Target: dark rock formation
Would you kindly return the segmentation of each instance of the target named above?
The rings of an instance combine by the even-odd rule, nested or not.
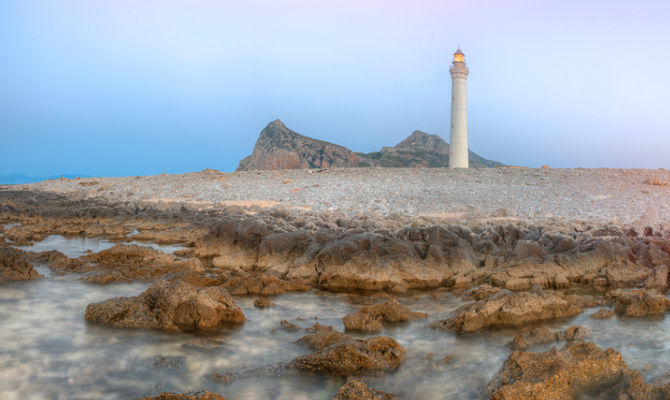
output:
[[[345,167],[358,167],[358,158],[355,153],[344,147],[330,143],[303,136],[289,129],[279,120],[275,120],[267,125],[261,132],[253,150],[252,155],[242,160],[238,167],[237,171],[252,170],[270,170]]]
[[[345,385],[340,388],[333,399],[334,400],[391,400],[395,398],[393,395],[382,391],[378,391],[369,387],[364,382],[352,377],[349,377]]]
[[[161,393],[160,395],[149,397],[144,397],[136,400],[226,400],[223,396],[210,392],[203,391],[201,392],[179,393]]]
[[[172,331],[206,331],[213,330],[227,322],[240,323],[245,321],[245,317],[241,310],[222,287],[195,287],[181,281],[170,282],[159,280],[140,295],[135,297],[115,298],[99,303],[88,304],[85,317],[88,321],[110,325],[115,327],[157,329]]]
[[[409,308],[398,303],[395,299],[392,299],[385,303],[372,306],[365,306],[353,314],[346,315],[343,320],[346,330],[354,330],[368,332],[379,332],[382,328],[382,322],[396,323],[401,322],[406,322],[415,319],[427,318],[427,314],[418,312],[412,312]]]
[[[612,349],[603,350],[594,344],[577,340],[566,344],[560,351],[555,347],[544,353],[521,352],[515,351],[505,362],[501,369],[492,379],[487,386],[488,396],[493,400],[531,399],[538,400],[570,400],[582,398],[590,398],[589,395],[599,395],[595,398],[645,400],[664,400],[670,392],[667,388],[646,384],[639,373],[628,368],[621,355]]]
[[[302,356],[295,359],[288,364],[289,367],[307,371],[311,371],[340,376],[347,376],[376,371],[388,371],[396,369],[404,359],[406,350],[391,337],[374,337],[366,340],[348,340],[335,344],[315,353]]]
[[[240,161],[237,171],[348,167],[368,167],[372,166],[391,167],[447,167],[449,159],[449,144],[436,135],[429,135],[420,131],[416,131],[394,147],[383,147],[381,151],[366,154],[353,152],[345,147],[322,141],[301,135],[289,129],[278,119],[267,125],[261,132],[251,155]],[[503,164],[485,159],[471,151],[469,152],[470,165],[474,167],[489,167],[502,166]]]
[[[34,279],[42,277],[34,268],[32,264],[27,260],[23,252],[10,248],[0,248],[0,284],[3,284],[9,281],[28,280]]]
[[[489,328],[504,327],[517,327],[531,323],[572,316],[581,313],[582,309],[568,302],[558,293],[551,291],[537,290],[515,293],[503,290],[486,299],[465,305],[454,311],[447,319],[434,322],[432,326],[439,329],[454,331],[459,333],[472,332]]]

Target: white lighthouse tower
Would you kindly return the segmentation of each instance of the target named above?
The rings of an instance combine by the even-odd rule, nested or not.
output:
[[[469,71],[465,63],[465,57],[460,48],[454,53],[453,62],[450,71],[452,79],[451,129],[450,135],[449,164],[449,168],[469,168],[468,149],[468,140],[466,96],[466,82]]]

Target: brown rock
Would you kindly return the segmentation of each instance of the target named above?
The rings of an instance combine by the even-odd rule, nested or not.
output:
[[[334,344],[353,339],[350,336],[337,331],[331,326],[325,326],[315,323],[310,329],[313,333],[302,337],[296,341],[296,342],[314,350],[321,350]]]
[[[516,351],[506,360],[502,368],[487,385],[487,395],[493,400],[529,399],[542,400],[571,400],[581,398],[590,394],[598,394],[603,398],[622,398],[620,395],[629,396],[624,398],[637,400],[650,399],[664,399],[667,394],[664,389],[646,384],[636,372],[629,369],[620,354],[611,349],[603,350],[594,344],[577,340],[566,344],[560,351],[555,348],[543,353],[522,352]]]
[[[597,319],[606,319],[610,318],[614,315],[614,311],[609,309],[603,308],[596,312],[591,315],[590,318]]]
[[[315,353],[299,357],[289,363],[288,367],[340,376],[354,375],[374,371],[388,371],[396,369],[403,360],[405,355],[405,349],[392,338],[388,337],[375,337],[365,340],[357,340],[353,339],[333,345]]]
[[[10,248],[0,248],[0,285],[10,281],[29,280],[43,277],[34,268],[32,264],[27,260],[23,252]]]
[[[275,303],[266,298],[260,297],[255,300],[253,304],[254,304],[254,306],[258,308],[262,308],[271,307],[275,305]]]
[[[391,400],[396,397],[386,392],[376,390],[368,387],[364,382],[352,377],[349,377],[345,385],[340,388],[333,399],[334,400]]]
[[[223,396],[211,392],[201,391],[202,392],[176,393],[162,393],[159,395],[151,397],[144,397],[137,400],[226,400]]]
[[[556,293],[552,291],[534,290],[530,292],[524,292],[514,293],[506,290],[502,290],[487,299],[478,301],[474,303],[465,305],[454,311],[446,320],[439,320],[431,325],[435,328],[454,331],[459,333],[472,332],[488,328],[503,327],[518,327],[530,323],[572,316],[582,312],[581,308],[571,304]]]
[[[522,351],[527,349],[532,346],[554,342],[562,340],[571,341],[587,338],[591,335],[591,331],[586,328],[576,326],[569,326],[564,332],[558,331],[553,331],[545,327],[532,328],[528,332],[517,334],[509,344],[513,350]]]
[[[382,328],[381,322],[397,323],[400,322],[406,322],[415,319],[427,318],[427,314],[418,312],[412,312],[409,308],[398,303],[394,298],[385,303],[373,306],[365,306],[353,314],[346,315],[343,320],[346,330],[355,330],[367,332],[379,332]]]
[[[615,303],[615,311],[618,315],[628,317],[636,317],[659,316],[664,314],[670,307],[670,300],[664,295],[655,290],[643,289],[618,289],[608,293],[608,297],[614,299]]]
[[[280,323],[280,328],[287,331],[292,332],[294,332],[300,330],[300,327],[297,325],[292,323],[287,320],[281,320]]]
[[[221,287],[195,287],[180,281],[169,282],[161,280],[155,283],[139,296],[123,298],[115,298],[99,303],[95,303],[87,305],[85,317],[89,321],[119,327],[132,328],[159,329],[173,331],[181,330],[186,331],[207,331],[215,329],[227,322],[240,323],[246,320],[241,310]]]
[[[478,287],[465,292],[462,298],[466,301],[469,300],[482,300],[487,298],[501,290],[501,288],[495,287],[488,284],[483,284]]]

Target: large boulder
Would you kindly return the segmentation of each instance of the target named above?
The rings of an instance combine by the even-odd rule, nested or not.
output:
[[[366,383],[358,379],[351,377],[349,377],[345,385],[340,388],[333,399],[334,400],[391,400],[395,398],[393,395],[385,392],[376,390],[368,387]]]
[[[608,293],[608,297],[612,298],[615,303],[615,311],[618,315],[628,317],[637,317],[660,316],[664,314],[670,307],[670,300],[664,295],[655,290],[643,289],[618,289]]]
[[[489,328],[508,327],[517,327],[532,323],[548,320],[573,316],[582,312],[581,308],[570,303],[557,292],[537,289],[528,292],[511,292],[507,290],[503,290],[486,299],[465,305],[451,313],[447,319],[435,321],[432,326],[436,328],[453,331],[458,333],[473,332]]]
[[[382,371],[388,371],[396,369],[405,358],[405,349],[392,338],[380,336],[364,340],[349,339],[327,347],[315,353],[299,357],[290,362],[287,366],[301,370],[318,372],[338,376],[344,376],[355,375],[367,372]]]
[[[396,323],[409,321],[415,319],[427,318],[427,314],[419,312],[412,312],[409,308],[398,303],[394,298],[385,303],[372,306],[364,306],[355,313],[347,315],[342,319],[346,330],[354,330],[368,332],[379,332],[382,328],[382,322]]]
[[[32,264],[28,261],[22,252],[18,250],[10,248],[0,248],[0,285],[10,281],[29,280],[43,277],[34,268]]]
[[[531,399],[538,400],[570,400],[582,398],[597,394],[600,398],[642,400],[664,400],[670,393],[667,389],[646,384],[638,373],[628,368],[621,355],[612,349],[603,350],[593,343],[577,340],[567,343],[560,351],[555,347],[548,351],[541,353],[515,351],[505,362],[503,366],[487,385],[487,395],[493,400]]]
[[[182,281],[177,280],[172,282],[159,280],[140,295],[135,297],[115,298],[103,302],[90,304],[86,308],[85,318],[89,321],[118,327],[133,328],[158,329],[172,331],[208,331],[216,329],[225,323],[240,323],[245,321],[245,316],[227,292],[222,287],[196,287]]]

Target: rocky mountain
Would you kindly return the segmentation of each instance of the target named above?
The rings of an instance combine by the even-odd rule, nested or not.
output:
[[[271,122],[262,130],[251,155],[241,160],[237,170],[269,170],[344,167],[358,167],[358,158],[356,154],[345,147],[303,136],[287,128],[278,118],[277,120]]]
[[[278,119],[267,125],[261,132],[252,154],[241,161],[237,171],[343,167],[447,167],[449,160],[449,144],[437,135],[432,135],[419,131],[413,132],[409,137],[392,147],[383,147],[381,151],[369,153],[355,153],[345,147],[303,136],[289,129]],[[469,151],[470,167],[489,167],[504,166],[499,162],[488,160],[471,151]]]

